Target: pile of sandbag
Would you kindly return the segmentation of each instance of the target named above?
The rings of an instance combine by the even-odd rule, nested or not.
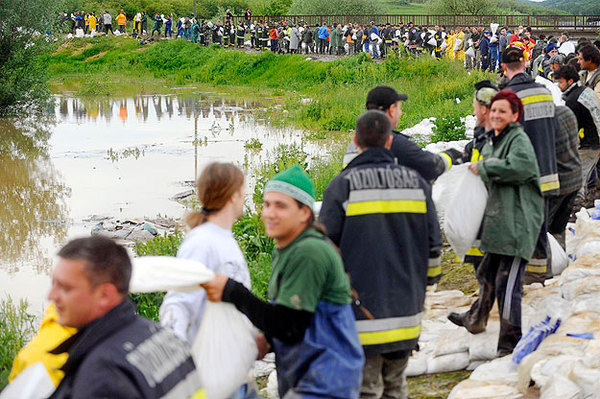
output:
[[[588,253],[600,253],[600,220],[593,220],[589,212],[586,208],[582,208],[576,215],[576,221],[574,224],[570,223],[567,225],[566,240],[566,251],[570,259],[574,260]]]
[[[587,254],[582,256],[564,270],[560,277],[552,280],[546,287],[536,286],[527,287],[523,303],[523,332],[527,331],[529,327],[546,317],[560,318],[562,322],[556,333],[544,339],[537,349],[525,357],[518,366],[508,356],[477,368],[469,379],[458,384],[450,394],[450,398],[551,398],[572,399],[596,398],[600,397],[600,254]],[[488,374],[490,368],[495,371]]]

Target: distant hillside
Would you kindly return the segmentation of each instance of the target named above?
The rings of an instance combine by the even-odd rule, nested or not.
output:
[[[596,0],[546,0],[542,2],[523,1],[529,5],[534,5],[558,9],[577,15],[600,15],[600,1]]]

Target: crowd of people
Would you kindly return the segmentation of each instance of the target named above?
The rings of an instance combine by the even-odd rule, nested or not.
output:
[[[441,279],[442,234],[431,194],[431,183],[454,165],[470,161],[469,172],[479,176],[489,192],[478,239],[465,260],[474,264],[480,296],[467,312],[448,314],[449,320],[475,334],[483,332],[495,301],[501,317],[497,356],[510,355],[521,337],[521,301],[523,284],[550,279],[548,234],[563,235],[577,198],[583,198],[587,188],[598,183],[597,166],[600,156],[600,53],[592,42],[580,40],[571,57],[555,58],[567,41],[532,37],[526,33],[511,35],[501,42],[504,29],[500,29],[496,56],[488,45],[491,30],[474,39],[459,29],[440,39],[473,45],[462,52],[475,60],[472,67],[500,69],[503,75],[498,86],[487,80],[474,86],[473,111],[478,123],[473,138],[464,151],[450,150],[435,154],[422,149],[395,129],[408,96],[388,86],[376,86],[366,95],[365,111],[356,121],[355,134],[345,153],[343,170],[328,184],[318,216],[314,211],[315,189],[309,177],[298,165],[280,172],[265,184],[262,213],[266,234],[276,241],[266,302],[252,294],[247,262],[232,233],[232,225],[242,215],[245,185],[243,172],[233,164],[210,163],[196,182],[201,210],[188,216],[190,231],[179,249],[177,257],[199,261],[218,274],[195,292],[168,293],[160,309],[161,327],[135,316],[127,295],[131,266],[126,251],[108,238],[94,237],[72,241],[60,250],[50,294],[57,323],[69,329],[52,353],[69,353],[53,397],[190,397],[200,386],[192,370],[211,365],[195,365],[188,352],[199,328],[207,300],[231,303],[261,331],[256,341],[260,358],[270,351],[275,351],[279,397],[408,398],[405,371],[410,354],[418,347],[426,289]],[[533,81],[532,71],[562,91],[566,106],[557,106],[547,86]],[[250,382],[239,388],[235,398],[253,398],[257,395]],[[162,353],[163,362],[143,362],[144,354]],[[319,36],[319,51],[329,51],[330,46]],[[439,42],[435,43],[426,49],[437,56]],[[536,58],[533,51],[539,43],[545,44]],[[326,25],[317,30],[325,35]]]

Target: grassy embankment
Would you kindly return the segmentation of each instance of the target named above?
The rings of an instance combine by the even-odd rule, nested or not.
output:
[[[332,62],[307,61],[304,56],[277,56],[271,53],[248,53],[211,47],[205,48],[182,41],[167,41],[141,46],[135,40],[124,38],[96,38],[73,41],[58,48],[47,60],[52,78],[51,86],[55,92],[71,91],[79,96],[156,94],[190,92],[200,88],[217,86],[237,97],[272,99],[283,107],[267,107],[264,115],[272,124],[290,124],[307,130],[306,138],[327,141],[335,137],[346,137],[356,118],[364,110],[364,99],[369,89],[379,84],[388,84],[409,95],[409,101],[404,104],[404,114],[399,125],[400,129],[411,126],[427,117],[435,116],[446,121],[441,126],[436,138],[443,140],[446,133],[454,135],[453,121],[471,112],[471,99],[474,83],[483,77],[478,73],[468,74],[459,63],[446,61],[437,62],[426,57],[415,60],[390,58],[380,63],[373,62],[364,55],[342,58]],[[260,187],[273,174],[294,163],[303,164],[315,182],[319,200],[328,182],[339,172],[344,145],[339,145],[327,159],[309,162],[307,154],[300,147],[279,147],[271,157],[271,161],[254,168],[252,172],[258,183],[253,201],[261,204]],[[266,237],[258,214],[250,213],[235,225],[234,232],[247,258],[254,292],[264,298],[270,268],[270,258],[273,242]],[[410,379],[414,398],[443,397],[456,382],[464,378],[464,373]],[[471,267],[454,263],[450,250],[444,257],[444,275],[439,289],[462,289],[471,293],[475,287]],[[170,237],[160,237],[136,248],[138,255],[174,255],[182,237],[180,233]],[[136,297],[140,313],[155,319],[162,295]]]

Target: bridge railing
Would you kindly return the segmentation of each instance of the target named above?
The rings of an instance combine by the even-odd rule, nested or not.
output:
[[[307,24],[312,26],[316,25],[340,23],[357,23],[361,25],[369,24],[373,20],[377,25],[389,23],[395,26],[401,22],[407,24],[412,21],[415,25],[431,27],[435,25],[444,25],[448,28],[456,27],[475,26],[481,24],[488,26],[491,22],[511,28],[521,25],[531,27],[535,30],[548,30],[591,31],[600,29],[600,15],[514,15],[487,15],[483,16],[467,15],[285,15],[281,16],[267,15],[252,15],[252,21],[281,22],[285,21],[289,24]],[[244,16],[233,16],[234,23],[244,20]],[[226,21],[225,16],[221,20]]]

